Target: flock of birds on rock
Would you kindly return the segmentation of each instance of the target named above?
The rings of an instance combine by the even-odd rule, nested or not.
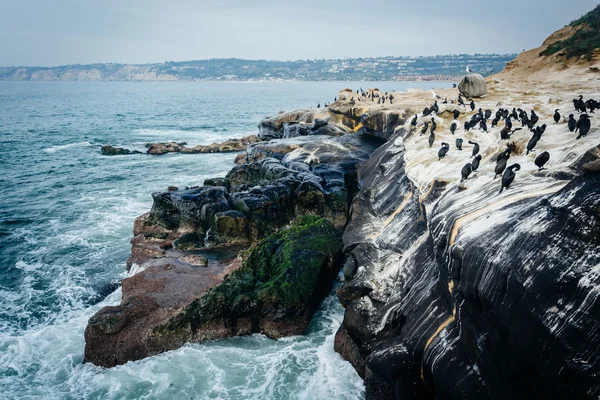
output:
[[[495,128],[501,120],[505,123],[500,132],[500,138],[508,141],[515,132],[526,128],[533,134],[527,145],[526,156],[533,150],[541,139],[547,128],[547,124],[537,125],[540,119],[534,109],[529,112],[516,107],[511,110],[501,108],[495,113],[490,125]],[[575,110],[581,113],[578,120],[570,113],[567,123],[570,132],[578,132],[577,140],[585,136],[591,131],[591,123],[588,113],[594,113],[595,109],[600,109],[600,102],[592,99],[583,102],[583,95],[573,101]],[[508,161],[513,150],[509,147],[496,157],[495,177],[502,175],[500,193],[511,185],[516,177],[515,172],[520,170],[521,166],[517,163],[508,166]],[[487,123],[492,117],[492,111],[479,109],[475,112],[476,106],[474,100],[469,100],[468,106],[474,113],[471,118],[464,123],[464,131],[467,132],[478,127],[480,131],[488,133],[488,127]],[[425,121],[420,132],[422,136],[429,132],[428,144],[431,148],[436,140],[435,132],[437,128],[436,117],[439,111],[439,106],[436,100],[433,105],[423,110],[422,117],[432,116],[431,120]],[[482,157],[479,153],[480,147],[476,141],[468,141],[473,147],[471,156],[473,160],[465,165],[461,171],[461,182],[468,179],[471,174],[479,168]],[[539,172],[550,159],[550,152],[544,151],[536,157],[534,162]],[[438,162],[448,154],[450,147],[449,143],[442,142],[438,154]],[[450,126],[450,131],[453,136],[458,128],[457,120],[460,115],[460,110],[454,110],[454,120]],[[556,109],[553,116],[556,125],[561,121],[560,109]],[[416,127],[420,116],[416,113],[411,122],[411,127]],[[457,149],[462,150],[463,138],[457,138],[455,144]],[[467,108],[464,98],[459,94],[457,102]],[[521,121],[521,127],[513,128],[513,122]],[[441,98],[433,93],[437,100]]]

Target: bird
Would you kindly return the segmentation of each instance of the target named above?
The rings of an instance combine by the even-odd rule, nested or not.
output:
[[[510,156],[510,154],[512,151],[510,147],[506,147],[508,148],[506,149],[497,156],[497,162],[498,162],[504,158],[508,159]]]
[[[461,138],[457,138],[455,143],[457,148],[457,149],[462,151],[462,149],[463,139]]]
[[[531,113],[530,121],[534,124],[532,125],[536,125],[539,120],[539,115],[538,117],[534,110],[532,110]]]
[[[470,105],[471,111],[474,111],[476,107],[474,102],[475,101],[471,100]]]
[[[467,64],[466,69],[467,74],[468,73],[472,73],[473,72],[469,67]]]
[[[561,116],[559,112],[558,113],[559,109],[556,109],[553,118],[554,116],[554,119],[555,123],[559,123]]]
[[[499,193],[503,193],[502,192],[506,187],[508,189],[514,180],[516,176],[516,175],[513,170],[519,171],[520,169],[520,165],[518,164],[514,164],[508,167],[507,167],[502,176],[502,185]]]
[[[431,133],[434,133],[437,127],[437,125],[435,121],[435,118],[432,118],[431,121]]]
[[[459,94],[458,98],[458,102],[459,104],[464,106],[465,104],[463,99],[461,95]]]
[[[514,120],[518,120],[518,115],[516,109],[517,108],[513,108],[512,113],[512,117]]]
[[[460,117],[460,112],[458,110],[454,110],[453,115],[455,120],[458,119],[459,115]]]
[[[462,182],[467,179],[472,172],[472,165],[471,163],[467,163],[462,169],[461,171],[461,175],[462,177],[461,182]]]
[[[452,135],[454,135],[455,132],[457,128],[457,124],[456,122],[452,122],[450,126],[450,130]]]
[[[511,130],[513,125],[512,121],[510,117],[510,116],[505,119],[505,127],[508,127],[509,130]]]
[[[576,128],[577,121],[574,119],[574,115],[570,113],[568,123],[568,130],[569,128],[570,132],[574,132]]]
[[[465,121],[464,126],[465,133],[466,131],[467,133],[470,129],[470,125],[469,121]]]
[[[428,130],[429,122],[425,122],[422,129],[421,130],[421,135],[425,134]]]
[[[480,130],[484,131],[484,132],[488,133],[487,125],[485,121],[486,120],[481,120],[480,123]]]
[[[480,164],[482,157],[481,155],[477,155],[473,160],[471,164],[472,166],[472,171],[476,171],[478,168]]]
[[[594,113],[595,109],[596,109],[600,108],[600,104],[598,101],[591,99],[589,99],[584,103],[587,108],[589,108],[589,112],[592,113]]]
[[[534,134],[530,140],[527,145],[527,150],[526,155],[528,155],[536,146],[539,139],[539,136],[535,134]]]
[[[490,110],[485,110],[485,114],[484,114],[486,122],[491,116],[492,114],[492,111]]]
[[[506,125],[500,132],[500,139],[505,140],[509,140],[513,133],[514,133],[517,131],[519,131],[524,128],[515,128],[515,129],[511,131]]]
[[[577,138],[575,139],[579,139],[582,137],[586,136],[589,132],[591,128],[591,122],[587,114],[582,114],[579,121],[579,134]]]
[[[412,126],[416,126],[417,124],[418,119],[418,115],[416,113],[413,119],[412,118],[411,124]]]
[[[317,108],[320,108],[321,104],[320,106],[320,103],[318,103]]]
[[[586,105],[584,101],[583,100],[583,96],[580,95],[578,99],[574,99],[573,101],[575,110],[576,110],[582,113],[586,113],[587,111]]]
[[[492,120],[491,125],[492,128],[496,127],[499,121],[499,118],[496,118]]]
[[[549,152],[545,151],[546,152],[543,152],[537,156],[534,162],[539,169],[537,170],[540,171],[542,170],[544,165],[547,163],[550,158],[550,156]]]
[[[498,160],[496,165],[495,168],[495,174],[494,179],[499,175],[503,173],[506,168],[508,159],[510,158],[510,154]]]
[[[472,157],[475,157],[479,152],[480,147],[478,143],[473,141],[468,141],[468,143],[474,145],[472,152]]]
[[[435,133],[431,132],[429,137],[428,140],[429,145],[431,148],[435,140]]]
[[[442,142],[441,145],[442,147],[439,149],[438,154],[438,161],[445,157],[449,150],[449,144]]]

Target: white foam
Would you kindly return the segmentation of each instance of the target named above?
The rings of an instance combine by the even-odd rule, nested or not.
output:
[[[71,148],[84,147],[91,146],[92,144],[91,143],[86,141],[82,141],[82,142],[71,143],[63,145],[59,145],[50,147],[43,150],[44,151],[48,153],[54,153],[60,150],[63,150]]]

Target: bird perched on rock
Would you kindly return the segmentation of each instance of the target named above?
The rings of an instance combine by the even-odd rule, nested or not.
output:
[[[482,157],[481,155],[477,155],[473,160],[471,164],[472,166],[472,171],[476,171],[478,168],[480,164]]]
[[[472,165],[471,163],[467,163],[462,169],[461,171],[461,175],[462,177],[461,182],[462,182],[467,179],[472,172]]]
[[[485,121],[486,120],[481,120],[480,123],[480,130],[484,131],[484,132],[488,133],[487,125]]]
[[[571,132],[575,132],[576,128],[577,122],[574,118],[574,115],[570,113],[568,123],[568,128],[570,131]]]
[[[411,121],[411,125],[414,126],[418,125],[417,124],[418,119],[418,115],[416,113],[414,117]]]
[[[580,95],[578,99],[574,99],[573,101],[575,110],[580,112],[582,113],[586,113],[586,106],[584,101],[583,100],[583,96]]]
[[[579,134],[577,138],[578,139],[587,135],[589,132],[591,128],[591,121],[589,120],[589,116],[586,114],[582,114],[578,122],[579,128]]]
[[[534,110],[532,110],[531,112],[530,121],[534,124],[532,125],[536,125],[539,120],[539,115],[538,117]]]
[[[594,110],[600,108],[600,103],[595,100],[591,99],[590,99],[585,102],[585,106],[588,108],[590,113],[594,113]]]
[[[457,148],[457,149],[462,151],[463,139],[461,138],[457,138],[455,143]]]
[[[539,136],[536,134],[534,134],[530,140],[527,145],[527,150],[526,155],[528,155],[536,146],[539,140]]]
[[[459,104],[464,106],[465,104],[463,99],[460,93],[458,97],[458,102]]]
[[[518,114],[516,108],[513,108],[512,113],[512,117],[515,121],[518,120]]]
[[[511,149],[507,148],[504,152],[500,153],[497,157],[497,163],[495,167],[495,174],[494,179],[499,175],[501,175],[505,169],[507,164],[507,162],[510,157]]]
[[[520,170],[520,165],[518,164],[514,164],[508,167],[507,167],[502,176],[502,185],[499,193],[503,193],[502,192],[506,187],[508,189],[516,177],[515,170],[518,171]]]
[[[559,123],[561,116],[559,112],[558,113],[559,109],[556,109],[553,117],[555,122],[555,123]]]
[[[428,130],[429,124],[429,122],[425,122],[422,129],[421,130],[421,135],[425,134]]]
[[[449,150],[449,144],[442,142],[441,145],[441,147],[438,152],[438,161],[445,157]]]
[[[491,117],[492,113],[492,111],[490,110],[485,110],[485,112],[484,116],[486,121]]]
[[[434,133],[437,127],[437,125],[435,121],[435,118],[432,118],[431,121],[431,133]]]
[[[505,127],[507,127],[510,131],[512,128],[513,124],[511,119],[510,116],[505,119]]]
[[[439,113],[439,107],[437,101],[435,101],[432,107],[433,111],[437,114]]]
[[[478,143],[473,141],[468,141],[468,143],[474,145],[472,152],[472,157],[475,157],[479,152],[480,147]]]
[[[476,107],[475,104],[476,103],[472,100],[471,99],[470,105],[471,111],[474,111]]]
[[[496,118],[492,120],[491,125],[492,128],[496,127],[499,121],[499,118]]]
[[[454,110],[453,115],[455,120],[459,118],[460,114],[461,113],[457,110]]]
[[[431,114],[432,111],[428,108],[426,107],[423,111],[423,116],[427,116]]]
[[[534,162],[537,167],[538,165],[538,171],[540,171],[542,170],[544,165],[547,163],[550,158],[550,156],[549,152],[545,151],[537,156]]]
[[[435,133],[433,132],[431,132],[429,137],[428,140],[429,145],[431,148],[435,140]]]
[[[464,129],[466,133],[467,132],[469,131],[471,126],[470,127],[470,123],[469,121],[465,121],[464,125]]]
[[[450,130],[452,135],[454,135],[455,132],[457,128],[457,124],[456,122],[452,122],[450,126]]]

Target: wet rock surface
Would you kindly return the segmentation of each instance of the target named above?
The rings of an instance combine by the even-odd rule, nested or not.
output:
[[[86,333],[85,361],[109,367],[179,347],[187,341],[198,341],[259,332],[275,338],[303,332],[316,308],[327,293],[341,266],[341,234],[347,221],[349,203],[356,189],[356,170],[381,143],[359,135],[332,137],[320,135],[309,138],[301,138],[254,144],[247,151],[248,163],[236,166],[223,178],[206,179],[203,186],[188,188],[169,187],[169,191],[154,193],[152,210],[135,220],[131,255],[127,264],[135,275],[123,281],[122,305],[104,308],[90,319]],[[236,254],[247,254],[243,261]]]
[[[244,151],[248,145],[260,141],[256,135],[251,135],[237,139],[231,139],[224,142],[205,145],[199,145],[192,147],[186,147],[185,144],[172,142],[164,143],[152,143],[147,145],[147,154],[154,155],[161,155],[169,153],[199,154],[204,153],[216,153],[237,152]]]
[[[123,148],[115,147],[108,145],[103,145],[101,148],[101,154],[107,156],[123,155],[138,154],[143,154],[139,151],[134,150],[130,150]]]
[[[207,145],[199,145],[192,147],[186,147],[187,143],[183,142],[169,142],[149,143],[145,145],[147,149],[146,154],[153,155],[163,155],[169,153],[198,154],[209,153],[216,153],[239,152],[246,150],[247,146],[259,142],[258,136],[254,135],[250,135],[237,139],[230,139],[226,141],[218,143],[214,143]],[[105,145],[101,147],[101,154],[106,156],[136,154],[143,154],[139,151]]]

